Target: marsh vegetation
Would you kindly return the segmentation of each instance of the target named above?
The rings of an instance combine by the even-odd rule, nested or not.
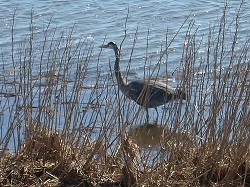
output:
[[[197,37],[199,29],[195,27],[194,21],[188,19],[182,24],[187,26],[179,67],[172,73],[168,68],[169,61],[165,57],[171,54],[170,49],[178,32],[171,38],[166,32],[166,45],[160,49],[159,58],[156,64],[151,63],[146,44],[145,51],[145,63],[144,78],[153,78],[168,83],[170,77],[175,79],[175,87],[185,88],[188,97],[186,101],[171,102],[160,108],[160,116],[156,124],[145,123],[145,111],[119,92],[113,70],[113,58],[105,59],[111,73],[104,73],[100,62],[103,58],[101,48],[98,56],[93,55],[93,43],[86,38],[74,38],[74,28],[59,34],[50,22],[41,34],[35,31],[34,11],[31,13],[29,34],[20,41],[15,41],[15,25],[16,15],[13,13],[13,25],[11,35],[11,51],[1,54],[0,89],[0,186],[246,186],[250,184],[250,85],[249,36],[243,37],[239,34],[241,9],[237,10],[234,20],[227,20],[227,9],[226,5],[221,17],[202,37]],[[133,43],[129,46],[131,54],[129,59],[121,59],[128,64],[123,70],[123,76],[129,77],[137,42],[138,31],[134,33]],[[120,46],[121,50],[127,38],[127,27],[129,19],[125,19],[124,39]]]

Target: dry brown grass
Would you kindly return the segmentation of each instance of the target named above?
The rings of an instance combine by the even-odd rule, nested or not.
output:
[[[5,62],[7,54],[2,54],[2,65],[0,81],[0,112],[1,116],[0,125],[1,132],[0,139],[0,186],[246,186],[250,185],[250,113],[249,109],[250,93],[249,37],[239,43],[240,11],[236,13],[235,20],[228,25],[226,6],[222,17],[218,25],[212,26],[202,41],[197,35],[198,31],[191,20],[186,33],[179,70],[176,76],[180,79],[177,86],[185,88],[188,94],[188,100],[184,102],[177,102],[169,103],[167,109],[161,109],[161,118],[157,125],[147,124],[142,110],[131,101],[119,93],[116,86],[116,81],[112,73],[104,74],[101,65],[101,51],[98,57],[93,56],[93,45],[86,40],[81,40],[73,37],[73,29],[66,34],[58,35],[57,30],[51,28],[51,21],[41,35],[33,30],[34,22],[30,23],[30,34],[21,42],[15,42],[14,34],[15,30],[13,23],[12,33],[12,49],[10,53],[11,65]],[[158,79],[162,77],[161,73],[162,65],[159,63],[145,73]],[[162,51],[159,61],[160,63],[165,55],[171,55],[168,50],[178,33],[171,40],[166,42],[166,48]],[[138,33],[136,32],[126,73],[129,74],[131,64]],[[170,76],[166,69],[166,77]],[[41,42],[36,41],[40,36]],[[205,52],[199,53],[200,48]],[[35,17],[31,13],[31,20]],[[124,41],[126,41],[126,27]],[[145,65],[151,63],[146,60]],[[93,61],[96,66],[91,67]],[[14,13],[13,22],[16,18]]]

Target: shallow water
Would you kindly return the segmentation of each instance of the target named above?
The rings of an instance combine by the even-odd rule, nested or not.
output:
[[[114,41],[119,44],[122,40],[124,36],[124,31],[125,19],[127,15],[129,6],[129,15],[127,25],[127,39],[124,43],[124,57],[128,56],[130,52],[136,29],[138,26],[138,37],[134,59],[141,59],[145,53],[145,49],[148,30],[149,32],[149,51],[153,53],[157,53],[165,43],[165,36],[168,31],[169,38],[173,37],[184,21],[190,13],[190,20],[194,20],[194,27],[199,27],[198,35],[207,34],[209,26],[219,20],[222,14],[224,5],[224,1],[201,1],[187,0],[174,1],[170,0],[166,1],[133,1],[123,2],[115,0],[109,1],[68,1],[64,0],[48,1],[6,1],[1,3],[0,24],[1,24],[0,31],[1,35],[0,44],[5,53],[10,49],[11,37],[11,23],[14,10],[16,10],[15,31],[15,41],[22,41],[25,36],[29,33],[31,10],[34,10],[34,21],[36,32],[43,32],[52,17],[52,27],[57,27],[59,33],[69,29],[75,24],[74,37],[86,37],[94,43],[94,54],[98,54],[100,50],[98,47],[103,41],[105,37],[107,41]],[[180,60],[180,55],[186,30],[188,26],[187,22],[171,46],[172,50],[169,60],[176,66]],[[241,28],[242,37],[247,36],[250,28],[249,19],[250,21],[250,2],[246,1],[243,5],[243,10]],[[228,5],[229,9],[228,14],[229,20],[234,17],[236,8],[240,5],[238,0],[229,0]],[[142,66],[143,61],[139,61],[139,66]]]
[[[15,11],[14,38],[15,44],[18,50],[18,44],[25,40],[30,33],[30,20],[32,9],[33,11],[33,23],[35,32],[37,35],[36,42],[42,42],[44,38],[44,32],[51,20],[50,28],[56,28],[57,39],[62,32],[69,33],[74,25],[73,35],[76,43],[82,38],[93,45],[92,59],[88,73],[90,73],[88,85],[84,85],[91,90],[94,86],[91,79],[96,77],[96,63],[100,50],[99,46],[105,41],[114,41],[119,45],[124,37],[125,21],[128,14],[128,19],[126,24],[127,34],[126,38],[122,46],[122,52],[121,69],[125,72],[135,37],[137,37],[136,43],[131,61],[131,67],[128,73],[129,79],[134,79],[143,78],[144,72],[153,67],[159,60],[160,52],[166,41],[166,34],[169,43],[189,15],[188,21],[183,26],[169,48],[169,53],[167,57],[164,56],[161,62],[163,68],[160,71],[160,77],[163,81],[168,80],[169,83],[174,85],[178,80],[178,73],[174,73],[173,76],[166,76],[165,71],[165,64],[168,60],[168,72],[174,72],[180,63],[186,32],[190,22],[192,22],[194,30],[197,28],[197,38],[204,38],[203,44],[207,40],[206,36],[209,31],[209,27],[215,25],[220,21],[224,5],[224,1],[219,2],[215,0],[205,1],[184,0],[176,1],[169,0],[167,1],[129,1],[125,3],[117,0],[107,1],[68,1],[64,0],[46,1],[15,1],[1,2],[0,25],[1,23],[0,31],[1,35],[0,40],[0,52],[1,56],[0,65],[0,83],[6,74],[11,75],[13,71],[11,56],[11,44],[12,40],[11,33],[13,17]],[[242,17],[239,32],[239,41],[245,41],[249,34],[250,26],[249,22],[250,18],[250,1],[245,1],[242,6]],[[110,71],[108,61],[113,61],[113,51],[106,50],[102,52],[99,60],[104,78]],[[239,0],[228,0],[228,6],[229,8],[227,13],[228,19],[232,21],[235,16],[235,11],[239,5]],[[144,67],[148,42],[148,53],[150,58],[146,67]],[[41,82],[34,87],[46,87],[46,83]],[[70,77],[68,81],[69,87],[74,80],[74,77]],[[200,48],[199,53],[204,53],[204,49]],[[9,120],[6,114],[3,120]],[[150,74],[146,72],[146,76]]]

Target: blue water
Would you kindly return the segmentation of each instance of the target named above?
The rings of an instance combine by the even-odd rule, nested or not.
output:
[[[114,41],[119,44],[122,40],[124,36],[124,25],[129,6],[129,14],[127,26],[128,32],[128,38],[125,43],[124,48],[131,48],[132,39],[138,26],[138,37],[137,46],[139,49],[135,55],[141,56],[145,52],[146,38],[149,29],[149,49],[154,52],[159,51],[161,47],[165,42],[165,36],[168,31],[170,37],[174,35],[186,18],[190,15],[189,20],[195,20],[195,26],[200,28],[200,35],[207,33],[209,25],[215,24],[213,23],[219,20],[223,10],[224,5],[224,1],[218,1],[214,0],[206,1],[185,0],[173,1],[141,1],[143,0],[122,2],[117,0],[107,1],[66,1],[61,0],[49,1],[19,1],[18,0],[1,2],[0,25],[1,23],[0,32],[1,33],[0,42],[1,46],[9,45],[11,40],[11,25],[13,12],[16,10],[15,37],[16,41],[21,40],[29,31],[31,9],[34,11],[34,22],[37,32],[42,32],[52,17],[52,27],[58,27],[58,30],[64,31],[75,25],[74,37],[88,37],[93,40],[96,47],[102,43],[105,37],[107,41]],[[247,35],[250,28],[249,19],[250,21],[250,1],[245,1],[243,5],[242,20],[240,32],[243,32],[243,37]],[[178,54],[183,44],[183,38],[188,24],[185,24],[179,35],[176,39],[172,46]],[[237,0],[228,0],[228,6],[229,8],[228,17],[234,17],[235,11],[241,1]],[[174,53],[172,61],[177,61],[177,57]],[[100,50],[96,48],[95,52]]]
[[[185,35],[190,22],[194,23],[193,28],[198,29],[197,36],[201,38],[208,33],[209,27],[217,24],[220,20],[225,5],[224,1],[211,0],[209,1],[202,0],[198,1],[194,0],[162,1],[142,1],[142,0],[122,2],[117,0],[107,1],[69,1],[65,0],[43,1],[39,0],[31,1],[22,1],[15,0],[11,1],[1,1],[0,24],[0,53],[2,58],[0,65],[4,63],[4,67],[11,66],[11,43],[12,37],[11,33],[13,17],[15,11],[14,38],[16,43],[23,41],[29,35],[31,13],[32,13],[34,30],[39,35],[35,42],[42,42],[44,38],[43,33],[49,23],[51,28],[56,28],[58,36],[63,32],[70,32],[72,27],[74,27],[73,36],[76,41],[80,41],[81,38],[85,39],[93,44],[93,59],[97,59],[100,52],[99,46],[105,41],[114,41],[118,44],[122,43],[125,33],[125,21],[128,14],[126,29],[126,39],[123,44],[122,58],[122,62],[127,62],[129,58],[136,32],[137,39],[131,65],[131,79],[143,77],[146,47],[148,39],[148,51],[152,57],[152,63],[157,63],[162,46],[166,44],[166,33],[169,41],[174,37],[176,33],[187,18],[188,19],[171,45],[169,49],[168,59],[164,58],[163,61],[169,60],[170,72],[175,70],[179,65],[181,57]],[[242,5],[241,20],[239,31],[239,41],[244,41],[249,38],[250,22],[250,1],[246,0]],[[228,7],[227,12],[228,20],[233,21],[240,2],[239,0],[228,0]],[[113,56],[113,52],[107,51],[102,52],[100,60],[101,64],[108,70],[107,60]],[[89,66],[95,69],[95,62]],[[122,69],[127,66],[122,63]],[[0,75],[4,75],[1,70]],[[92,75],[95,76],[95,70]]]

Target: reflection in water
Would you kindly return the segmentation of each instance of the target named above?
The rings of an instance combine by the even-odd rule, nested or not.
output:
[[[129,135],[129,136],[135,144],[136,144],[140,147],[148,148],[153,147],[159,147],[163,136],[165,133],[167,128],[163,126],[160,126],[156,124],[152,124],[146,123],[145,124],[138,126],[137,127],[130,130]]]
[[[191,133],[187,131],[175,132],[171,132],[171,130],[166,126],[156,124],[152,124],[146,123],[131,129],[128,135],[129,138],[136,144],[140,147],[143,148],[165,148],[174,146],[178,145],[189,144],[189,143],[193,144],[197,139],[202,139],[200,138],[191,134]]]

